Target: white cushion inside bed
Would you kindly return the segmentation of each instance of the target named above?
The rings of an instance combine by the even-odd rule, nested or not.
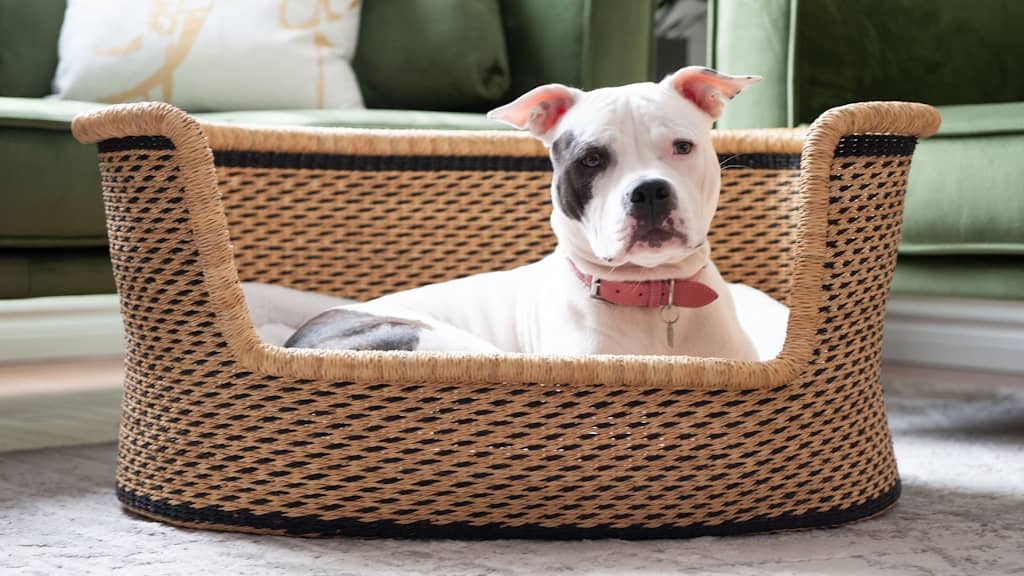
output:
[[[265,343],[281,346],[306,321],[331,307],[352,304],[356,301],[267,284],[246,282],[242,284],[251,318],[257,333]],[[758,290],[742,284],[729,284],[730,291],[734,299],[740,323],[753,341],[761,361],[775,358],[781,350],[785,339],[788,316],[788,308]]]

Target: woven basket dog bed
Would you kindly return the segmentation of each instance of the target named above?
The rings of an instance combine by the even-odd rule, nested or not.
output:
[[[836,525],[881,513],[896,501],[900,487],[878,379],[882,324],[901,226],[904,189],[915,141],[937,130],[939,115],[928,106],[906,103],[865,103],[829,110],[809,130],[717,133],[714,143],[724,165],[721,203],[712,231],[715,260],[726,279],[749,283],[788,303],[792,313],[783,353],[767,363],[681,357],[492,355],[389,352],[331,352],[280,348],[260,342],[249,319],[239,280],[261,281],[359,299],[484,271],[509,268],[536,260],[550,251],[550,164],[540,144],[520,133],[260,129],[199,124],[168,104],[119,105],[75,119],[73,131],[81,142],[97,143],[112,259],[127,337],[127,365],[117,471],[117,496],[133,512],[181,526],[264,533],[482,538],[691,537]]]

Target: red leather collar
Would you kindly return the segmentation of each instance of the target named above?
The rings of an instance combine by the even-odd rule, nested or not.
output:
[[[580,270],[570,258],[569,263],[574,273],[589,290],[591,297],[617,305],[652,308],[667,306],[674,306],[692,308],[699,308],[714,302],[718,297],[717,291],[696,279],[703,272],[703,268],[691,277],[684,279],[652,280],[644,281],[611,281],[596,279]]]

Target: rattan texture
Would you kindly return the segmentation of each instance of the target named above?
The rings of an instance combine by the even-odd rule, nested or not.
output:
[[[75,137],[98,145],[110,246],[127,338],[126,376],[117,479],[118,495],[129,510],[178,525],[266,533],[435,537],[682,537],[833,525],[875,515],[895,503],[900,488],[878,379],[882,323],[900,232],[904,191],[914,142],[938,129],[938,114],[928,106],[906,103],[864,103],[830,110],[806,131],[725,132],[714,137],[724,168],[722,196],[711,239],[715,261],[727,279],[755,285],[792,306],[786,344],[780,357],[766,363],[679,357],[496,355],[288,350],[260,343],[249,320],[238,280],[256,280],[363,299],[417,285],[528,263],[550,251],[550,168],[541,145],[517,133],[293,130],[200,125],[182,112],[164,104],[121,105],[75,119]]]

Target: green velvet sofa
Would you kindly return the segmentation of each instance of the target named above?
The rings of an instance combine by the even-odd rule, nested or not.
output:
[[[488,129],[503,127],[486,119],[482,112],[539,84],[557,82],[589,88],[651,79],[654,0],[364,0],[359,42],[354,63],[368,110],[335,110],[224,111],[195,114],[201,119],[214,121],[352,127]],[[77,113],[97,109],[101,104],[46,99],[57,63],[57,42],[65,6],[64,0],[0,0],[0,281],[0,299],[112,292],[114,288],[107,251],[104,217],[94,149],[78,144],[69,133],[70,121]]]
[[[761,74],[766,80],[729,105],[718,127],[733,128],[794,126],[808,123],[828,107],[864,100],[916,100],[938,106],[944,119],[940,133],[918,146],[909,182],[902,241],[893,286],[894,294],[1024,300],[1024,122],[1024,1],[1012,0],[710,0],[709,52],[711,65],[727,72]]]

